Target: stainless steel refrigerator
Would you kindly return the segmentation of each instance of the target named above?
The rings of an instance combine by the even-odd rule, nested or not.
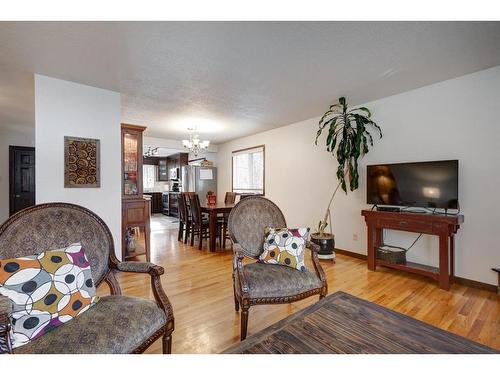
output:
[[[208,191],[212,191],[217,194],[217,167],[206,167],[190,165],[186,166],[183,166],[181,175],[182,181],[182,192],[196,192],[199,196],[200,201],[202,204],[206,202],[206,196]]]

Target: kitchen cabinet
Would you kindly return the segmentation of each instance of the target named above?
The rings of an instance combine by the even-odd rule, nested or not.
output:
[[[169,175],[169,179],[172,180],[173,180],[170,174],[170,171],[175,168],[177,168],[177,164],[175,159],[171,157],[167,158],[167,163]]]
[[[162,213],[163,211],[162,193],[160,192],[153,192],[147,194],[151,195],[151,212],[154,213]]]
[[[176,168],[178,169],[178,179],[180,179],[181,170],[182,166],[184,166],[188,165],[188,158],[189,154],[187,153],[179,153],[170,156],[167,158],[168,162],[167,161],[168,169],[169,171]]]
[[[169,181],[169,175],[168,158],[159,158],[158,161],[158,181]]]
[[[156,157],[143,157],[143,165],[151,165],[158,166],[158,158]]]
[[[175,168],[179,168],[179,174],[180,174],[182,166],[188,165],[188,159],[189,153],[178,153],[167,157],[163,157],[155,158],[153,159],[157,159],[158,171],[157,180],[165,182],[170,180],[170,170]],[[152,164],[150,161],[148,164]]]

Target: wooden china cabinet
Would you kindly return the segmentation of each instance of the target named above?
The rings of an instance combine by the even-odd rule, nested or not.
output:
[[[143,197],[143,131],[147,128],[143,126],[127,124],[121,124],[122,175],[122,260],[128,260],[141,255],[145,255],[148,262],[150,259],[150,223],[151,201]],[[144,246],[140,243],[139,239],[144,239]]]

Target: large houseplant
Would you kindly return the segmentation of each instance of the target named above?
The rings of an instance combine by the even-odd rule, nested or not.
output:
[[[373,137],[371,131],[376,131],[381,139],[382,135],[381,129],[371,118],[371,112],[365,107],[353,108],[349,109],[345,97],[339,97],[338,103],[331,105],[329,109],[320,119],[315,144],[318,145],[318,139],[324,130],[329,132],[326,139],[326,149],[337,159],[338,165],[336,174],[338,183],[327,205],[324,217],[319,222],[317,231],[312,234],[312,240],[321,246],[320,258],[327,259],[334,258],[333,250],[334,246],[334,234],[325,230],[331,220],[330,208],[335,196],[340,188],[346,192],[348,187],[352,191],[356,190],[359,186],[358,159],[369,152],[369,145],[373,147]]]

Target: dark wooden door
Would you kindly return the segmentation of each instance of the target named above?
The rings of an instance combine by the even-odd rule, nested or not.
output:
[[[11,215],[23,209],[35,205],[35,149],[32,147],[9,146],[9,178],[10,186],[9,191],[10,195],[9,204],[9,214]]]

